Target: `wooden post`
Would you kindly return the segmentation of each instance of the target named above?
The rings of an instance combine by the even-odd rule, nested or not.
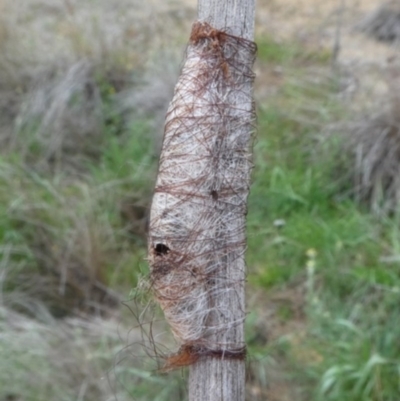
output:
[[[245,361],[209,358],[204,358],[190,367],[189,386],[189,401],[245,401]],[[200,21],[207,21],[212,26],[218,29],[227,30],[234,35],[250,40],[254,40],[255,0],[198,0],[198,17]],[[231,342],[239,344],[244,343],[244,326],[245,310],[244,287],[245,269],[244,252],[243,248],[243,257],[226,266],[226,275],[231,278],[226,280],[227,284],[239,276],[239,283],[236,295],[232,292],[218,294],[219,299],[214,300],[216,304],[224,304],[233,311],[235,311],[235,319],[242,323],[235,328],[231,330]],[[226,338],[226,334],[215,333],[215,343],[219,342],[221,337]],[[250,99],[253,89],[250,84],[246,89]],[[247,181],[242,184],[249,187],[249,176],[241,178]],[[250,142],[251,136],[249,132],[242,133]],[[216,319],[224,318],[217,315]],[[227,294],[231,299],[226,299]],[[245,220],[245,214],[241,217]],[[250,64],[254,60],[249,60]],[[239,227],[242,222],[238,222]],[[240,180],[241,176],[236,178]]]
[[[199,0],[198,7],[199,22],[194,24],[185,62],[167,116],[158,176],[151,209],[148,248],[153,290],[181,348],[166,364],[165,370],[190,365],[189,401],[245,401],[245,350],[244,331],[245,309],[244,289],[245,279],[245,221],[251,169],[251,148],[254,129],[254,104],[252,99],[253,79],[252,67],[255,55],[254,30],[255,0]]]
[[[224,30],[229,29],[229,33],[250,40],[254,40],[255,6],[255,0],[198,0],[198,20],[207,22],[216,29]]]

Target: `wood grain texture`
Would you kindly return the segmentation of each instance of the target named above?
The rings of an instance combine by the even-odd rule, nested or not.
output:
[[[245,361],[209,358],[204,358],[190,367],[189,384],[189,401],[245,401]],[[254,40],[255,0],[198,0],[198,17],[200,21],[206,21],[215,28],[222,30],[234,35],[250,40]],[[235,292],[229,291],[219,293],[213,301],[215,305],[215,310],[230,308],[240,323],[227,333],[213,334],[213,339],[217,345],[221,339],[229,339],[230,343],[244,344],[244,328],[245,306],[244,291],[245,273],[244,248],[242,257],[233,261],[227,258],[226,265],[220,275],[226,277],[227,287],[233,282],[237,283]],[[248,101],[252,98],[252,84],[245,88],[246,93],[238,94]],[[235,135],[242,135],[247,141],[251,142],[251,132],[236,132]],[[210,324],[216,325],[216,320],[224,321],[224,317],[215,313]],[[243,184],[249,187],[250,176],[248,174]],[[244,130],[239,125],[238,130]],[[245,214],[241,217],[245,219]],[[249,60],[249,64],[253,62]]]
[[[198,0],[198,20],[207,22],[215,28],[222,30],[229,29],[229,33],[250,40],[254,40],[255,3],[255,0]]]

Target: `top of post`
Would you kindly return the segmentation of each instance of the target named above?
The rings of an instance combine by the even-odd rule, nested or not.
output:
[[[198,19],[208,23],[213,27],[219,30],[227,30],[229,34],[237,36],[253,41],[254,37],[255,5],[255,0],[198,0]]]

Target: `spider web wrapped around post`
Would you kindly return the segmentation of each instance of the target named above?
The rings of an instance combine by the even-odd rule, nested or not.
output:
[[[158,175],[151,210],[148,245],[152,289],[179,344],[181,349],[167,361],[166,370],[194,363],[203,357],[245,359],[243,324],[245,318],[244,289],[245,220],[251,169],[251,149],[255,118],[254,104],[251,93],[254,76],[252,69],[257,47],[253,42],[215,29],[206,23],[196,22],[193,26],[185,62],[167,115]]]

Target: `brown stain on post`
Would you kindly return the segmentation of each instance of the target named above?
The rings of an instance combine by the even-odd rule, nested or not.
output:
[[[159,371],[166,372],[191,365],[205,357],[219,359],[236,360],[246,360],[247,350],[245,346],[233,350],[221,349],[210,349],[197,344],[184,344],[180,348],[178,352],[166,358],[164,367]]]
[[[214,49],[217,45],[219,46],[223,46],[225,42],[228,35],[224,32],[216,29],[212,27],[212,26],[205,22],[195,22],[193,25],[191,34],[190,39],[190,44],[196,45],[202,40],[211,40],[210,44]]]

